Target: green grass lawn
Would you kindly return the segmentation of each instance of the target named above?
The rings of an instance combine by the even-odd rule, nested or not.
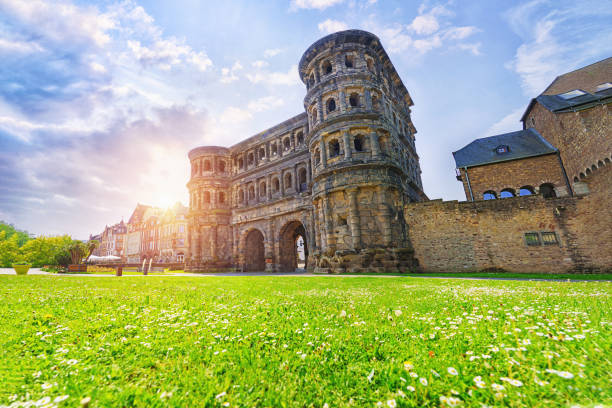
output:
[[[313,277],[153,277],[136,279],[46,276],[0,276],[0,406],[34,401],[40,406],[79,406],[82,398],[91,398],[90,407],[116,407],[291,406],[298,407],[377,406],[486,406],[538,407],[612,405],[612,373],[611,282],[582,283],[442,280],[367,277],[347,278]]]

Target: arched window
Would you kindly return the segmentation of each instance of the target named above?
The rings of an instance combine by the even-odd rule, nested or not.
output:
[[[193,168],[192,172],[193,174],[197,174],[198,172],[198,164],[196,163],[193,164]]]
[[[223,192],[219,192],[219,203],[225,203],[225,193]]]
[[[299,131],[297,135],[297,141],[298,145],[302,145],[304,142],[304,136],[303,132]]]
[[[533,195],[534,193],[534,188],[530,186],[524,186],[519,189],[519,196],[524,196]]]
[[[336,110],[336,104],[334,99],[332,98],[331,98],[327,100],[327,109],[328,113],[332,112]]]
[[[299,187],[299,191],[305,191],[307,187],[307,178],[306,169],[302,168],[301,168],[298,173],[298,178],[299,182],[298,183]]]
[[[271,148],[271,153],[273,156],[278,154],[277,144],[276,143],[272,143]]]
[[[576,175],[573,180],[575,182],[579,182],[579,179]]]
[[[248,165],[253,165],[254,163],[254,157],[253,153],[249,153],[248,156],[248,160],[247,158]]]
[[[249,200],[251,200],[255,199],[255,191],[254,186],[250,185],[248,189],[248,196]]]
[[[265,148],[263,147],[262,146],[259,150],[259,158],[261,159],[265,158]]]
[[[263,180],[260,184],[259,193],[260,197],[265,197],[266,195],[266,184]]]
[[[244,167],[244,162],[243,158],[239,158],[238,161],[238,165],[239,169],[243,169]]]
[[[556,194],[554,189],[554,185],[550,183],[545,183],[540,186],[540,194],[545,198],[555,198]]]
[[[286,151],[290,149],[291,145],[290,147],[290,140],[287,136],[287,138],[285,138],[283,142],[284,146],[284,150]]]
[[[209,204],[211,201],[211,195],[209,191],[205,191],[204,194],[204,203],[205,203]]]
[[[337,139],[333,139],[328,143],[329,153],[329,157],[331,158],[339,156],[340,152],[340,147],[339,143]]]
[[[316,165],[320,164],[321,158],[321,152],[319,148],[317,147],[315,150],[314,158],[315,162],[315,166]]]
[[[287,173],[285,176],[285,188],[288,189],[292,187],[292,178],[290,173]]]
[[[225,168],[226,166],[225,161],[219,161],[217,165],[218,169],[218,172],[222,172],[221,173],[225,172]]]
[[[364,151],[365,149],[365,139],[363,135],[356,135],[354,139],[354,145],[355,151],[360,152]]]
[[[516,196],[515,191],[515,190],[508,188],[503,190],[502,190],[500,194],[500,198],[509,198],[514,197]]]
[[[211,171],[212,169],[211,164],[209,160],[205,160],[207,161],[204,161],[204,171]]]
[[[348,68],[354,68],[354,59],[353,55],[348,55],[348,53],[345,57],[345,66]]]
[[[273,192],[277,193],[280,189],[280,184],[279,179],[275,177],[273,180],[272,185],[273,183]]]
[[[328,61],[324,61],[322,65],[322,70],[325,75],[330,74],[334,71],[333,70],[331,63]]]
[[[486,191],[483,195],[483,199],[486,200],[490,200],[497,199],[497,196],[495,192],[493,191]]]
[[[351,107],[358,107],[360,102],[359,94],[355,93],[351,93],[349,97],[349,103]]]

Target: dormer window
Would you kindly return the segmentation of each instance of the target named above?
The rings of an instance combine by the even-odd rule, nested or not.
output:
[[[510,150],[509,146],[505,145],[499,145],[495,150],[498,155],[502,155],[508,153]]]
[[[566,100],[572,99],[586,94],[587,93],[581,90],[577,89],[561,94],[558,95],[558,96]]]
[[[595,92],[599,92],[607,90],[611,88],[612,88],[612,83],[608,82],[601,84],[597,86]]]

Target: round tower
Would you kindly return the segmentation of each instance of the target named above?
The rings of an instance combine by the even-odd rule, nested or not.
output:
[[[411,98],[377,37],[370,33],[358,30],[348,30],[329,35],[316,42],[306,50],[299,64],[299,73],[308,90],[303,103],[308,116],[310,130],[307,140],[311,155],[313,178],[312,195],[318,247],[314,257],[318,269],[338,272],[368,270],[389,270],[406,269],[414,265],[403,215],[404,204],[408,201],[418,201],[427,199],[422,190],[419,164],[414,143],[415,130],[410,117]]]
[[[214,146],[205,146],[192,149],[188,155],[191,165],[191,176],[187,186],[189,190],[188,238],[189,248],[185,262],[186,270],[199,271],[230,266],[232,253],[230,220],[231,216],[230,197],[230,183],[231,179],[230,158],[230,153],[227,148]]]

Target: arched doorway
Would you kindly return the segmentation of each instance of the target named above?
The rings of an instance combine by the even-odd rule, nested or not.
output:
[[[245,251],[244,255],[245,259],[245,263],[244,272],[261,272],[265,270],[264,245],[264,238],[262,233],[258,229],[254,229],[249,231],[245,239]]]
[[[292,221],[285,225],[281,230],[279,237],[280,263],[280,272],[292,272],[296,270],[296,268],[306,268],[306,264],[308,257],[308,249],[306,232],[302,223],[298,221]]]

